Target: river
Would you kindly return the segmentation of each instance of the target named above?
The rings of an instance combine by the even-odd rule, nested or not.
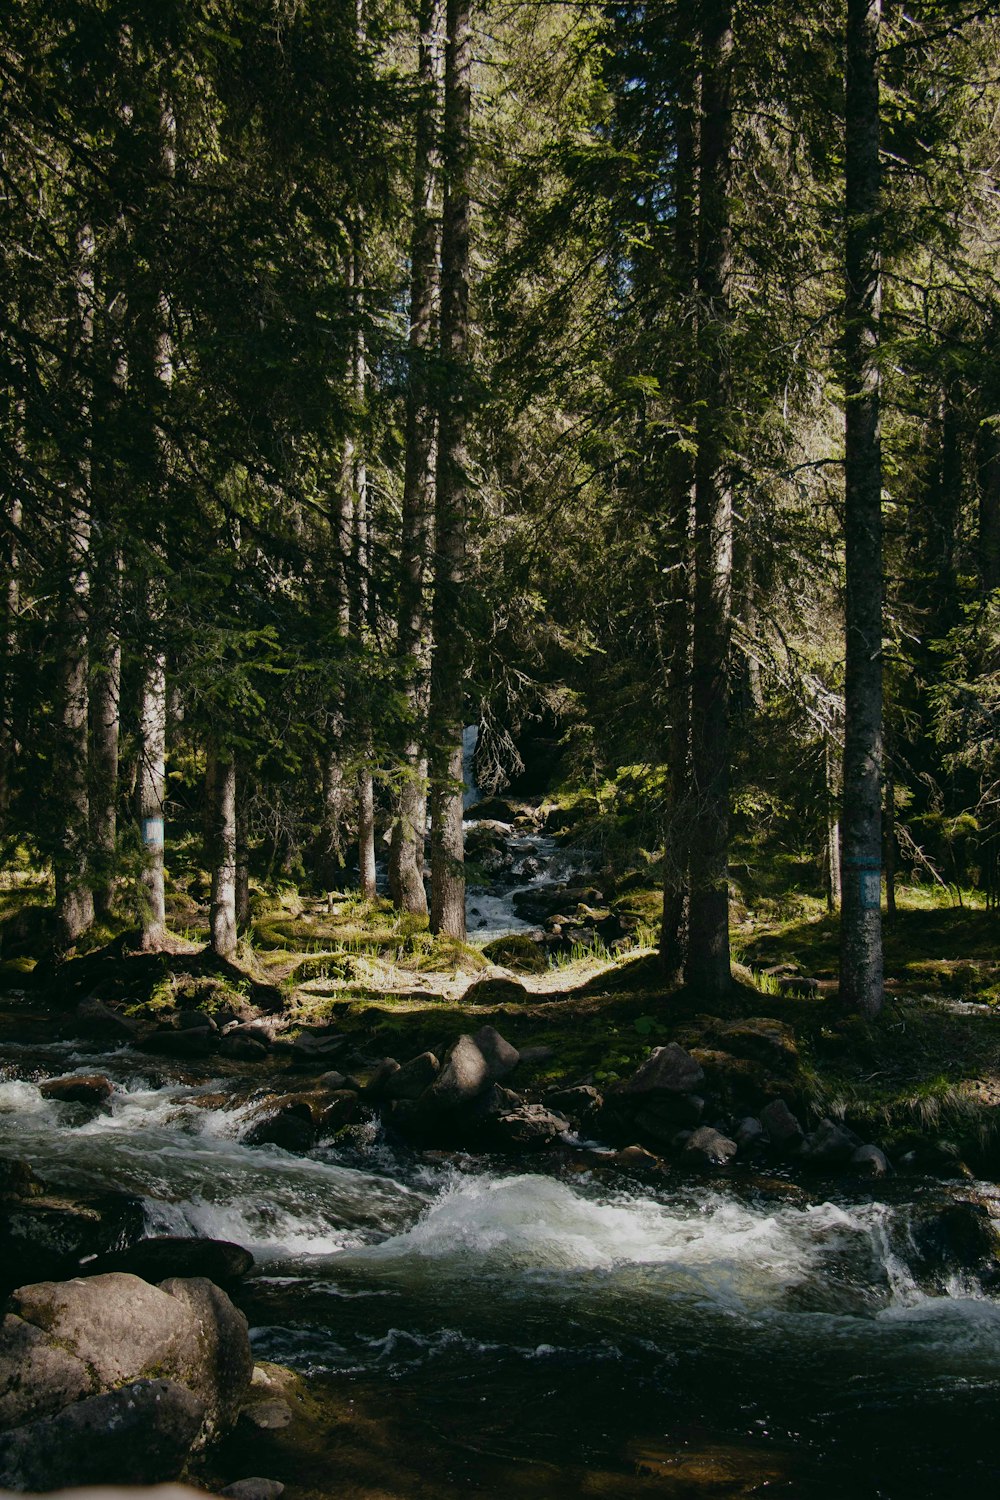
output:
[[[744,1493],[740,1488],[684,1488],[701,1474],[740,1471],[770,1493],[849,1499],[996,1495],[1000,1468],[992,1433],[1000,1390],[1000,1305],[971,1279],[928,1285],[913,1271],[907,1194],[759,1195],[752,1186],[676,1183],[642,1191],[584,1173],[573,1177],[413,1153],[387,1140],[373,1120],[348,1147],[324,1146],[302,1157],[242,1143],[249,1107],[203,1107],[209,1095],[233,1090],[235,1074],[156,1066],[125,1049],[99,1059],[117,1089],[107,1113],[43,1100],[35,1081],[46,1073],[94,1069],[95,1055],[57,1044],[7,1049],[0,1075],[0,1153],[30,1161],[53,1184],[75,1191],[114,1187],[142,1195],[150,1232],[206,1234],[238,1241],[257,1256],[256,1270],[240,1294],[258,1357],[289,1364],[323,1388],[349,1389],[419,1435],[429,1476],[417,1490],[371,1489],[370,1494],[627,1494],[633,1481],[668,1495]]]

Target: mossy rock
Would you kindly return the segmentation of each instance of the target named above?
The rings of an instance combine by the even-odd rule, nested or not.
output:
[[[531,999],[531,995],[520,982],[514,979],[498,976],[479,979],[471,984],[462,998],[465,1005],[525,1004]]]
[[[541,973],[547,969],[548,963],[545,951],[538,942],[522,933],[513,933],[496,939],[485,945],[481,951],[485,958],[496,965],[509,968],[517,972],[530,973]]]

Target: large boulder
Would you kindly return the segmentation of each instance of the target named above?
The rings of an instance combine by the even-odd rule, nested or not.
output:
[[[518,980],[505,976],[485,976],[471,983],[462,997],[463,1005],[525,1004],[531,998],[525,986]]]
[[[410,1059],[387,1081],[384,1091],[384,1097],[388,1100],[415,1100],[434,1082],[440,1071],[440,1065],[436,1056],[430,1051],[426,1051]]]
[[[760,1114],[760,1119],[771,1145],[776,1149],[785,1153],[798,1151],[802,1145],[804,1134],[801,1124],[784,1099],[778,1098],[768,1103]]]
[[[764,1064],[773,1071],[787,1074],[795,1072],[799,1066],[799,1056],[794,1032],[790,1026],[772,1017],[749,1017],[716,1028],[714,1033],[723,1049],[736,1056],[751,1059]]]
[[[89,1278],[29,1284],[13,1292],[9,1312],[0,1326],[0,1429],[9,1429],[62,1410],[71,1403],[142,1380],[166,1379],[186,1388],[198,1399],[202,1412],[196,1433],[200,1445],[234,1421],[250,1383],[253,1368],[245,1319],[219,1288],[202,1278],[166,1280],[159,1288],[128,1273],[110,1273]]]
[[[205,1404],[195,1393],[177,1382],[160,1379],[138,1381],[68,1405],[53,1415],[37,1419],[0,1434],[0,1483],[17,1491],[48,1491],[64,1486],[121,1484],[150,1485],[173,1479],[182,1471],[205,1420]]]
[[[434,1081],[421,1097],[421,1105],[432,1110],[451,1110],[471,1103],[494,1082],[505,1076],[517,1063],[520,1054],[491,1027],[484,1027],[474,1036],[462,1034],[449,1050],[443,1066]]]
[[[685,1164],[695,1169],[711,1168],[725,1165],[735,1157],[738,1149],[737,1143],[712,1127],[701,1127],[692,1132],[683,1146],[682,1157]]]

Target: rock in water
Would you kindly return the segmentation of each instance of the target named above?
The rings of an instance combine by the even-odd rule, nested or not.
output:
[[[96,1105],[103,1103],[112,1096],[113,1088],[111,1081],[103,1075],[72,1075],[46,1080],[40,1084],[39,1091],[42,1097],[60,1102]]]
[[[472,1101],[483,1092],[492,1080],[489,1064],[472,1036],[462,1034],[450,1049],[439,1075],[421,1097],[421,1105],[442,1109],[451,1109]]]
[[[142,1380],[68,1405],[56,1414],[0,1434],[0,1483],[19,1491],[45,1491],[67,1486],[106,1484],[155,1484],[175,1478],[182,1470],[205,1419],[205,1403],[190,1390],[172,1380]]]
[[[804,1134],[800,1123],[783,1099],[779,1098],[771,1101],[761,1112],[760,1119],[771,1143],[776,1149],[784,1151],[796,1151],[801,1145]]]
[[[737,1143],[710,1127],[700,1127],[692,1132],[683,1146],[683,1158],[686,1164],[698,1167],[715,1167],[724,1165],[737,1155]]]
[[[254,1265],[254,1258],[248,1250],[231,1242],[198,1237],[164,1236],[141,1240],[130,1248],[100,1257],[82,1268],[80,1275],[104,1274],[108,1272],[127,1272],[155,1285],[168,1277],[203,1277],[223,1287],[233,1285],[247,1275]]]
[[[473,1040],[485,1059],[490,1072],[491,1079],[495,1081],[507,1076],[519,1063],[519,1055],[518,1050],[505,1040],[493,1026],[485,1025],[474,1034]]]
[[[429,1050],[410,1059],[387,1081],[384,1091],[384,1097],[388,1100],[415,1100],[433,1083],[440,1071],[440,1065],[435,1055]]]
[[[255,1476],[231,1483],[220,1490],[219,1495],[229,1500],[278,1500],[286,1487],[279,1481]]]

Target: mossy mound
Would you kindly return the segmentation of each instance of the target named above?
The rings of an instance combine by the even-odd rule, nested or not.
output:
[[[522,933],[513,933],[496,939],[485,945],[481,950],[484,957],[492,963],[523,973],[542,973],[548,968],[548,962],[545,952],[538,942]]]

